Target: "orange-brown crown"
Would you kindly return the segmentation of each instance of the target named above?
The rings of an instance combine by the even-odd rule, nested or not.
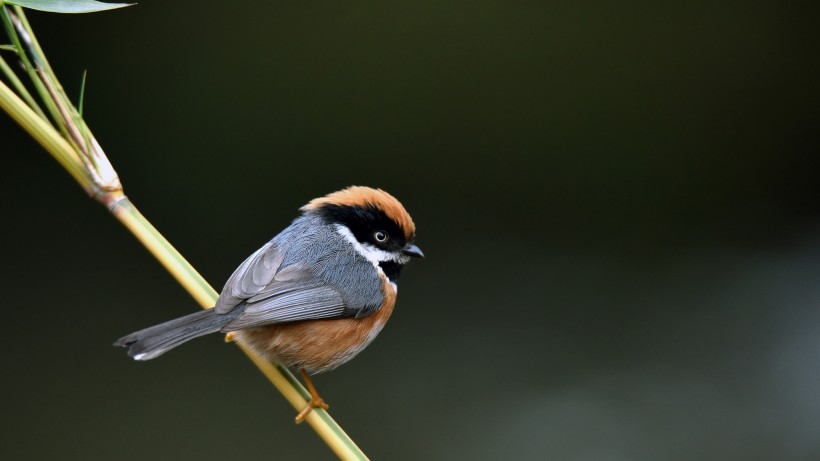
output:
[[[312,200],[300,209],[304,211],[314,210],[329,204],[343,206],[373,206],[384,212],[386,216],[396,222],[404,233],[407,240],[411,239],[415,234],[415,225],[412,219],[401,203],[394,197],[383,190],[362,186],[351,186],[346,188]]]

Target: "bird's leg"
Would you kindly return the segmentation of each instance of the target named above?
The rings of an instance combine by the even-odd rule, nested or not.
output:
[[[301,368],[299,371],[305,382],[311,397],[311,399],[295,418],[295,422],[298,424],[302,422],[307,415],[315,408],[320,408],[327,410],[329,407],[318,394],[308,374]]]

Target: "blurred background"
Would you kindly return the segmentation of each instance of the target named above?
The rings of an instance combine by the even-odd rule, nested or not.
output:
[[[68,93],[78,94],[83,69],[89,69],[84,113],[138,207],[217,288],[243,259],[287,225],[307,200],[354,183],[382,187],[401,199],[415,219],[426,259],[413,262],[403,273],[398,307],[387,329],[357,360],[314,380],[340,423],[373,459],[748,460],[820,460],[820,246],[817,15],[788,2],[592,2],[426,1],[208,2],[144,0],[134,8],[91,15],[28,15]],[[0,459],[330,459],[334,457],[307,425],[293,425],[294,411],[245,357],[217,336],[200,339],[149,363],[136,363],[110,344],[121,335],[196,310],[196,304],[104,209],[92,201],[48,155],[4,115],[0,116],[3,310]]]

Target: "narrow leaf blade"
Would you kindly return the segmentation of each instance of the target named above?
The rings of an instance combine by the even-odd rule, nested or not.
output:
[[[89,13],[109,10],[121,8],[134,5],[130,3],[104,3],[94,0],[3,0],[5,4],[17,5],[21,7],[41,11],[60,13]]]
[[[87,74],[87,70],[84,70],[81,85],[79,98],[78,111],[81,118],[83,115],[84,99],[86,83]]]

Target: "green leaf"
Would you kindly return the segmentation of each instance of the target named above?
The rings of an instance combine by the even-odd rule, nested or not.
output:
[[[4,45],[0,45],[0,51],[10,51],[16,53],[17,53],[17,49],[16,46],[9,44],[2,44]]]
[[[104,3],[93,0],[5,0],[2,2],[6,4],[17,5],[26,8],[42,11],[60,13],[87,13],[103,11],[125,7],[133,5],[129,3]]]

